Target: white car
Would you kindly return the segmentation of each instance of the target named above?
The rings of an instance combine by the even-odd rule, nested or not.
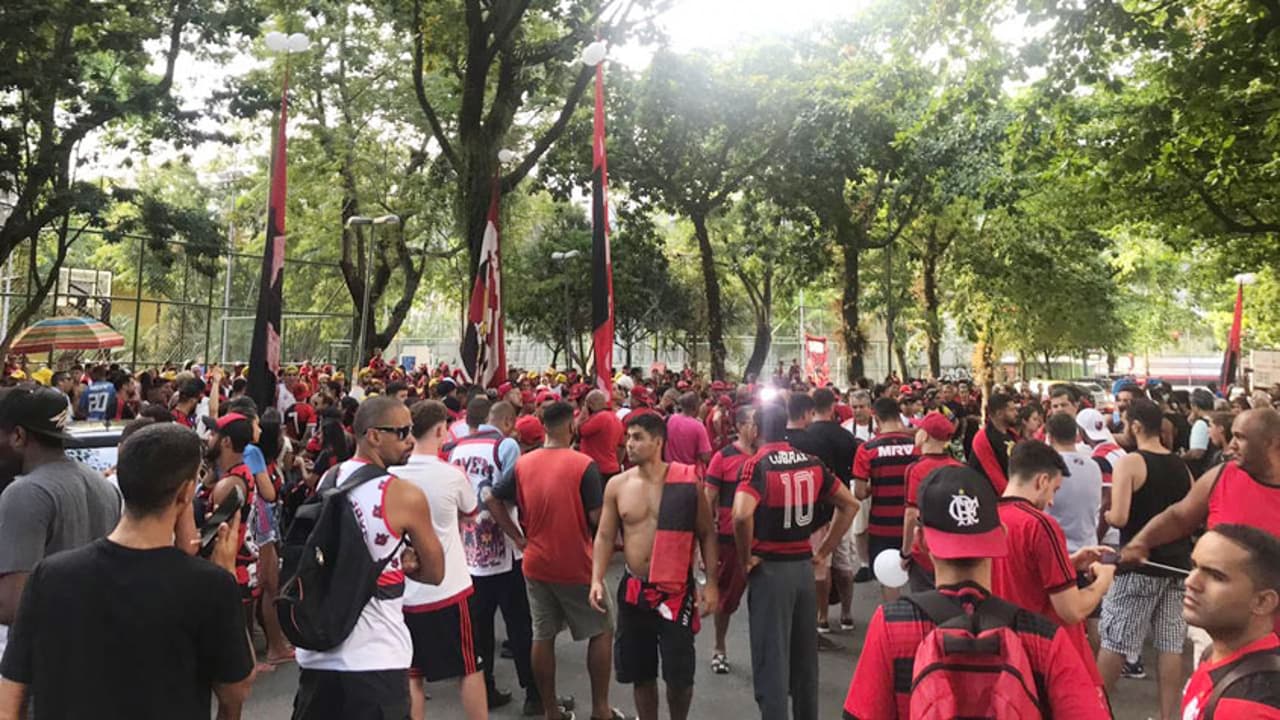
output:
[[[105,475],[114,470],[117,463],[119,439],[126,422],[96,421],[86,421],[71,424],[66,431],[74,439],[64,442],[64,451],[67,456],[80,462]]]

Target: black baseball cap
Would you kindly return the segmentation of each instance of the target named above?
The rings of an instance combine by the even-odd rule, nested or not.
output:
[[[946,466],[934,470],[922,481],[918,491],[918,505],[925,538],[930,554],[941,559],[993,558],[1005,557],[1008,552],[1006,532],[1000,521],[998,509],[998,499],[990,482],[975,470],[962,466]]]
[[[74,438],[64,431],[71,420],[71,411],[66,395],[51,388],[38,388],[19,386],[0,393],[0,426],[11,427],[21,427],[29,432],[47,437],[66,441]]]

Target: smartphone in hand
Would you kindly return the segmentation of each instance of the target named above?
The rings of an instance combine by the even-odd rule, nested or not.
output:
[[[233,487],[232,492],[225,498],[212,515],[207,518],[200,528],[200,556],[209,558],[216,542],[218,529],[222,523],[229,522],[236,512],[240,510],[244,502],[244,495],[239,487]]]

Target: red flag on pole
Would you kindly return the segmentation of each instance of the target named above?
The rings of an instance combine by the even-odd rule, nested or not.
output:
[[[273,149],[266,238],[261,269],[256,319],[253,332],[248,371],[248,394],[262,410],[275,404],[276,377],[279,369],[282,314],[283,265],[285,254],[285,222],[287,187],[287,154],[286,150],[287,100],[289,70],[286,64],[277,132]]]
[[[609,230],[607,191],[607,159],[605,145],[605,128],[603,66],[603,61],[596,66],[593,145],[592,204],[593,245],[592,252],[592,299],[593,345],[595,361],[595,386],[607,393],[612,393],[612,370],[614,327],[614,305]]]
[[[1225,395],[1229,386],[1236,384],[1241,353],[1241,344],[1243,292],[1244,283],[1239,283],[1234,310],[1233,320],[1229,334],[1220,375],[1219,389]]]
[[[468,320],[461,353],[464,371],[469,381],[482,387],[495,387],[506,381],[505,335],[502,308],[500,236],[499,231],[500,180],[495,175],[490,206],[481,246],[477,273],[468,311]]]

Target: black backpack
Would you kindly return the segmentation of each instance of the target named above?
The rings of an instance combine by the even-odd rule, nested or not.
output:
[[[322,478],[315,494],[299,507],[282,540],[280,547],[283,584],[274,605],[284,634],[297,647],[315,651],[325,651],[337,646],[349,636],[375,589],[378,577],[403,544],[403,538],[385,558],[373,560],[365,542],[364,533],[346,496],[353,489],[369,481],[388,476],[385,469],[366,463],[338,487],[332,487],[337,474],[336,466]]]

